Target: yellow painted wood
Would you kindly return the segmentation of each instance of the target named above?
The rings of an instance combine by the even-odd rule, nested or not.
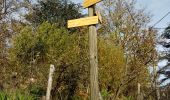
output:
[[[86,8],[95,4],[101,1],[102,0],[85,0],[83,4],[83,7]]]
[[[83,26],[91,25],[99,23],[98,18],[98,16],[93,16],[91,17],[83,18],[71,20],[68,20],[68,28],[76,27]]]
[[[102,17],[100,12],[98,11],[96,11],[96,15],[97,15],[100,22],[101,23],[103,23]]]

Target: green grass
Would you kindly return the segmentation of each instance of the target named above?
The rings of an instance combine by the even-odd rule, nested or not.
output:
[[[32,96],[27,94],[22,94],[22,93],[17,91],[13,93],[10,93],[8,94],[2,91],[0,91],[0,100],[34,100],[36,99]]]

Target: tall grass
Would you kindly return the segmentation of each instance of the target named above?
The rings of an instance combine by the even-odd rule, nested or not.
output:
[[[35,100],[33,96],[26,94],[22,94],[22,93],[17,91],[13,93],[6,93],[2,91],[0,91],[0,100]]]

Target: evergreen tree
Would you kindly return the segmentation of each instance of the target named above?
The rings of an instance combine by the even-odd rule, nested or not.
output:
[[[160,60],[166,60],[169,62],[164,66],[162,66],[164,67],[160,69],[158,73],[162,74],[166,77],[163,79],[162,78],[162,82],[166,81],[166,80],[170,79],[170,70],[169,72],[170,66],[170,51],[169,50],[170,46],[170,42],[168,41],[170,38],[170,26],[169,24],[167,28],[166,26],[166,28],[161,36],[161,37],[163,41],[158,42],[164,47],[166,51],[165,50],[163,54],[160,58]]]
[[[28,13],[30,14],[26,15],[26,19],[32,23],[38,25],[44,22],[44,21],[48,21],[50,23],[56,23],[60,26],[63,27],[67,27],[67,20],[71,19],[80,18],[82,15],[80,11],[81,10],[81,6],[78,4],[76,4],[68,0],[47,0],[45,1],[40,1],[34,6],[33,7],[33,13]]]

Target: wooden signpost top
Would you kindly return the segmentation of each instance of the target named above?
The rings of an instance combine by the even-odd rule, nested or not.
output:
[[[102,0],[85,0],[83,4],[83,7],[86,8],[95,4],[101,1]]]
[[[102,22],[102,17],[101,19],[100,13],[96,13],[97,15],[98,16],[94,16],[83,18],[71,20],[68,20],[68,28],[78,27],[81,26],[85,26],[89,25],[98,24],[100,19],[100,22]],[[90,7],[91,6],[96,4],[97,3],[101,1],[102,0],[85,0],[83,4],[83,7],[86,8]]]

